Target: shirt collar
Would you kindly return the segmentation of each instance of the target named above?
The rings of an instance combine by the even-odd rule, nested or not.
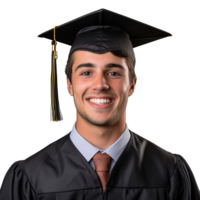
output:
[[[76,121],[73,126],[72,130],[70,134],[70,138],[71,140],[79,151],[85,158],[88,162],[92,159],[95,154],[100,151],[102,153],[106,153],[112,157],[116,162],[117,160],[128,143],[128,142],[130,138],[130,132],[129,132],[127,124],[125,129],[117,141],[116,141],[110,146],[105,150],[102,150],[96,147],[90,143],[80,135],[76,129]]]

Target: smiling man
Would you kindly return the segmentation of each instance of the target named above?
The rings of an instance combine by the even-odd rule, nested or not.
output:
[[[182,156],[171,153],[165,150],[128,129],[126,122],[126,108],[129,96],[133,94],[137,80],[135,73],[135,57],[133,48],[171,35],[169,33],[107,10],[101,9],[50,30],[40,35],[42,37],[53,39],[52,60],[52,117],[55,122],[61,120],[62,116],[59,108],[55,59],[57,59],[55,33],[57,41],[72,45],[65,70],[67,77],[67,85],[69,94],[73,97],[77,113],[77,118],[71,132],[25,160],[15,162],[7,172],[0,191],[0,200],[101,200],[196,200],[200,200],[200,193],[193,174],[189,166]]]
[[[101,149],[106,149],[116,141],[125,129],[126,125],[126,107],[129,95],[130,97],[134,90],[136,82],[136,76],[129,78],[129,69],[126,62],[126,58],[115,56],[113,53],[109,52],[101,54],[97,54],[86,51],[75,51],[73,56],[74,64],[73,62],[71,81],[67,77],[68,91],[74,97],[74,101],[77,111],[77,116],[76,129],[88,142]],[[132,68],[135,66],[132,63]]]

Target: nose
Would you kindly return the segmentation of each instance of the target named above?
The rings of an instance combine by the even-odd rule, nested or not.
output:
[[[92,88],[92,89],[97,91],[108,90],[109,88],[109,86],[107,82],[106,78],[105,78],[103,73],[99,73],[95,78]]]

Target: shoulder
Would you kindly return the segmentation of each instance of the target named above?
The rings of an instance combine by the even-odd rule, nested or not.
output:
[[[172,153],[166,150],[154,143],[133,132],[131,131],[129,132],[133,135],[132,139],[133,144],[137,150],[140,156],[144,158],[151,159],[155,159],[160,162],[168,166],[174,166],[174,165],[176,162],[176,156]]]
[[[24,163],[26,168],[31,166],[35,163],[45,162],[43,161],[50,156],[52,157],[57,155],[60,151],[59,151],[69,140],[69,132],[68,134],[57,140],[53,142],[47,146],[37,152],[26,159],[25,158]]]
[[[177,197],[187,199],[200,199],[200,192],[198,187],[193,173],[191,169],[185,159],[180,155],[172,153],[164,149],[150,141],[144,138],[129,130],[131,134],[131,138],[129,144],[128,160],[129,160],[128,164],[132,164],[128,168],[132,167],[131,173],[129,177],[129,183],[134,186],[153,188],[166,189],[168,190],[169,198],[172,199],[177,199]],[[137,182],[137,185],[134,183]]]
[[[10,167],[7,172],[5,176],[4,181],[7,179],[9,178],[7,177],[11,178],[15,177],[16,173],[19,177],[21,177],[25,175],[26,178],[26,174],[24,168],[24,162],[23,160],[19,160],[19,161],[14,162]]]
[[[51,187],[47,184],[51,184],[52,181],[57,182],[55,181],[58,177],[57,171],[63,171],[62,169],[63,163],[66,159],[66,155],[71,154],[67,152],[69,149],[68,147],[71,145],[69,136],[69,132],[68,134],[61,138],[56,141],[53,142],[36,153],[24,160],[23,165],[24,169],[31,184],[38,194],[46,190],[41,189],[41,184],[46,188]]]
[[[22,196],[22,194],[25,199],[29,199],[31,195],[32,196],[35,195],[35,192],[30,183],[28,177],[24,168],[24,162],[23,160],[21,161],[17,161],[11,165],[11,166],[8,170],[4,178],[0,192],[0,199],[10,199],[12,195],[13,196],[17,199],[21,199]],[[19,189],[20,187],[20,191],[19,193]]]
[[[129,130],[131,134],[131,143],[135,150],[136,150],[138,158],[139,167],[144,173],[148,174],[148,177],[153,180],[153,176],[155,176],[155,174],[158,181],[159,182],[163,182],[163,181],[167,183],[173,175],[177,164],[177,160],[176,155],[164,149],[150,141],[144,138]]]

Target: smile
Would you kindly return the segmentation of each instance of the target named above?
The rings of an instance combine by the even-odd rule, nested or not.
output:
[[[110,99],[112,100],[108,103],[102,104],[98,104],[91,102],[88,100],[86,100],[89,104],[91,106],[94,108],[99,109],[104,109],[108,108],[113,105],[114,101],[114,99]]]

